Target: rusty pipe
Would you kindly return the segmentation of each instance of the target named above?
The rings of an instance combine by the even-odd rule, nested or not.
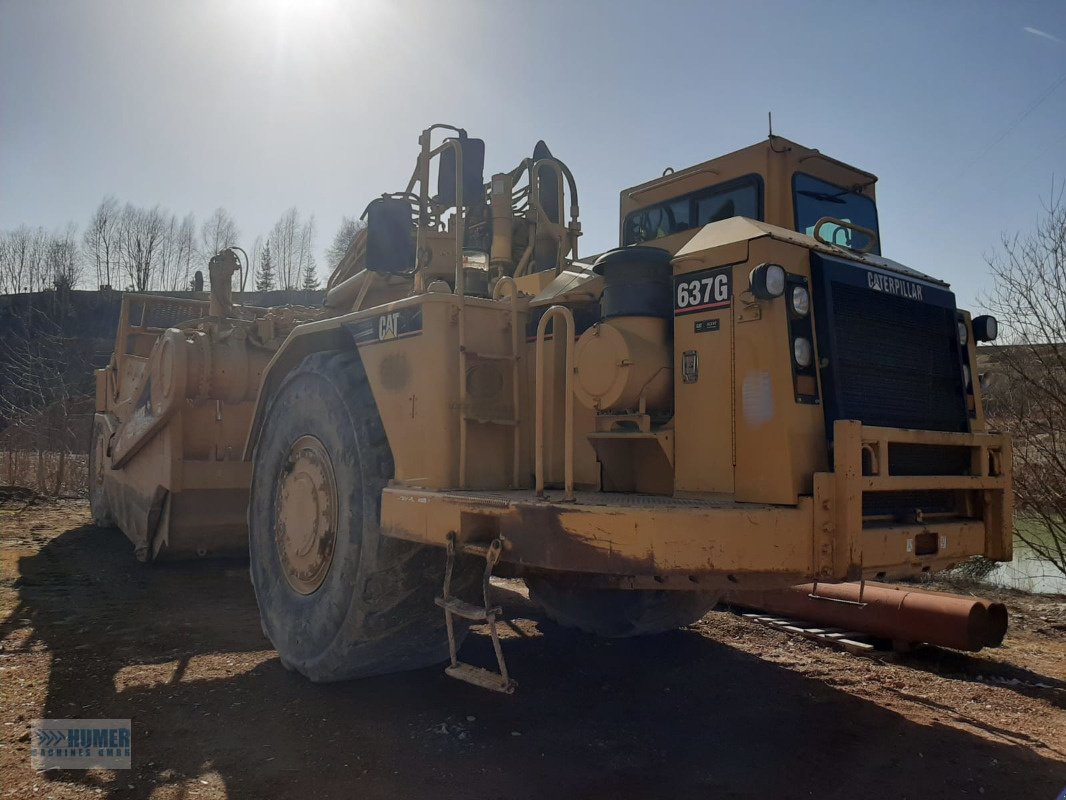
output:
[[[904,643],[924,643],[960,650],[973,651],[1000,645],[1006,632],[1008,617],[1004,604],[983,599],[872,582],[860,583],[852,582],[835,584],[805,584],[777,590],[729,592],[725,599],[730,603],[825,626],[831,626]]]

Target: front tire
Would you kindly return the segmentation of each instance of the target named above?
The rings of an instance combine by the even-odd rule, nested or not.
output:
[[[381,491],[393,474],[392,455],[358,353],[333,351],[311,355],[285,380],[269,406],[254,456],[249,515],[251,572],[264,630],[285,665],[320,683],[424,667],[447,659],[449,650],[442,611],[432,602],[442,589],[445,558],[443,550],[382,536],[379,527]],[[460,561],[452,578],[456,593],[476,587],[479,569]],[[456,626],[460,642],[467,628]]]
[[[528,577],[526,581],[531,598],[555,623],[606,638],[624,638],[659,634],[696,622],[715,606],[720,597],[719,593],[709,592],[592,589],[566,585],[545,577]]]

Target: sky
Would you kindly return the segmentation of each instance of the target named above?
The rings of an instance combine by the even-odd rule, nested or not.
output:
[[[0,230],[24,223],[58,229],[73,219],[82,229],[104,195],[202,218],[221,205],[235,216],[246,248],[291,205],[316,216],[320,255],[345,215],[357,216],[374,196],[404,188],[416,158],[419,131],[435,121],[454,124],[487,141],[486,174],[514,167],[542,137],[578,178],[583,230],[581,253],[597,253],[617,244],[619,190],[761,140],[772,110],[775,132],[879,175],[877,189],[883,254],[951,282],[962,306],[980,310],[980,294],[989,284],[985,260],[1005,234],[1032,230],[1056,181],[1066,180],[1066,2],[748,2],[435,0],[213,0],[209,2],[0,0]]]

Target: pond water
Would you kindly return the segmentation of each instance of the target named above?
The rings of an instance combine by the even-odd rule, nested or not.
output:
[[[1035,593],[1066,594],[1066,576],[1052,564],[1037,555],[1026,545],[1015,536],[1014,545],[1014,556],[1011,562],[1000,564],[983,579],[990,584]],[[1027,537],[1037,536],[1043,539],[1050,539],[1050,533],[1044,532],[1027,524]],[[1027,523],[1017,521],[1019,526]]]

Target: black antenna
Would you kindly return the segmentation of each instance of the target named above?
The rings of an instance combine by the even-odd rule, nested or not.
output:
[[[769,146],[772,151],[776,153],[783,153],[788,152],[791,148],[787,145],[781,149],[777,148],[774,143],[775,137],[772,126],[772,111],[768,111]]]

